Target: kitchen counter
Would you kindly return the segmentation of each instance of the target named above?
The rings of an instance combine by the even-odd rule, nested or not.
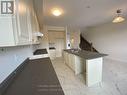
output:
[[[107,56],[107,54],[104,54],[93,52],[83,50],[73,49],[66,49],[63,51],[65,51],[72,54],[76,55],[85,59],[92,59],[102,57]]]
[[[41,58],[43,59],[38,59],[29,61],[21,72],[14,80],[8,88],[3,95],[64,95],[64,93],[62,89],[58,79],[51,62],[50,59],[51,58]]]
[[[33,55],[28,58],[31,60],[38,59],[42,58],[49,57],[47,50],[48,49],[37,49],[33,54]]]
[[[48,53],[46,49],[37,49],[33,54],[35,55],[46,54]]]
[[[75,75],[85,73],[83,74],[85,77],[85,84],[88,86],[90,86],[101,83],[102,82],[102,78],[103,62],[103,57],[108,55],[104,54],[102,54],[94,52],[87,51],[83,50],[73,49],[67,49],[63,51],[64,61],[67,65],[68,66],[74,71]]]

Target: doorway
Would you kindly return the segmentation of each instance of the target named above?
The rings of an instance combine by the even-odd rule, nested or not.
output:
[[[66,42],[66,33],[67,32],[63,31],[58,30],[60,31],[56,30],[58,31],[54,30],[48,30],[48,35],[49,49],[49,54],[51,59],[55,59],[57,57],[62,57],[62,52],[64,48],[65,50]]]

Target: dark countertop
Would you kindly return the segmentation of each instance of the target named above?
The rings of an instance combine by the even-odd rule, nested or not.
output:
[[[41,58],[43,59],[38,59],[30,61],[28,63],[24,68],[21,73],[17,76],[8,88],[3,95],[64,95],[64,93],[62,89],[58,79],[51,62],[50,59],[51,58]]]
[[[66,49],[63,51],[65,51],[72,54],[79,56],[86,59],[92,59],[102,57],[107,56],[107,54],[104,54],[93,52],[83,50],[71,49]]]
[[[45,49],[38,49],[32,54],[37,55],[44,54],[48,54],[47,50]]]

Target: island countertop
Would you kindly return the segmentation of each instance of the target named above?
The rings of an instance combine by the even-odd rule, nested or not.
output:
[[[68,52],[68,53],[76,55],[85,59],[92,59],[102,57],[107,56],[107,54],[98,53],[96,52],[92,52],[84,50],[74,49],[65,49],[64,51]]]

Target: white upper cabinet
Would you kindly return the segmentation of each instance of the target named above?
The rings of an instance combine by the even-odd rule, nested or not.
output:
[[[21,45],[25,45],[34,43],[38,42],[38,40],[36,36],[35,37],[35,32],[38,32],[39,30],[39,26],[35,12],[33,7],[33,3],[32,0],[14,0],[14,14],[1,14],[1,11],[0,14],[0,35],[1,33],[0,38],[0,47],[13,46]]]
[[[13,20],[14,20],[12,16],[3,16],[5,17],[0,17],[0,46],[11,46],[15,45],[15,44],[14,31],[13,33],[14,29]]]
[[[18,34],[17,32],[18,36],[18,39],[17,44],[25,44],[29,43],[30,39],[29,41],[30,34],[28,30],[29,27],[28,26],[30,22],[28,22],[28,18],[26,17],[28,17],[29,7],[27,3],[28,3],[27,0],[20,0],[16,1],[16,10],[17,8],[16,13],[17,27],[18,31],[17,29]]]
[[[36,33],[40,31],[39,28],[39,23],[38,25],[37,17],[34,11],[33,11],[31,15],[31,23],[32,29],[31,27],[32,31],[32,42],[34,43],[38,42],[38,40],[36,34]]]

